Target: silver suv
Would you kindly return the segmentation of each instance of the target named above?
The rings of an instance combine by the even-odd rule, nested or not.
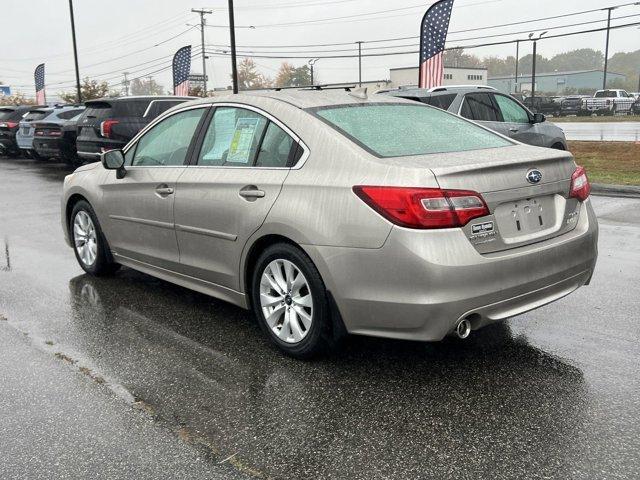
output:
[[[512,96],[498,92],[494,88],[485,86],[444,86],[430,89],[404,88],[383,92],[389,95],[422,102],[452,112],[479,123],[499,133],[526,144],[563,150],[567,149],[566,139],[563,130],[558,126],[548,122],[543,114],[538,113],[534,114],[525,106]]]
[[[64,231],[82,269],[94,275],[108,274],[123,265],[253,310],[261,328],[276,345],[293,356],[306,357],[316,353],[345,333],[437,342],[450,333],[465,338],[470,331],[554,301],[589,282],[597,257],[597,222],[588,198],[590,187],[585,172],[568,152],[522,145],[463,118],[423,104],[388,96],[369,98],[362,92],[328,91],[286,91],[235,95],[189,102],[173,108],[138,134],[124,149],[105,152],[100,163],[83,166],[65,178],[61,207]]]

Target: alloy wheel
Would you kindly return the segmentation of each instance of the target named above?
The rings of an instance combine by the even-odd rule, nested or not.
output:
[[[73,234],[76,251],[80,259],[85,266],[89,267],[93,265],[97,256],[97,236],[95,227],[91,218],[87,212],[81,210],[76,215],[74,219]]]
[[[261,309],[265,320],[268,326],[279,339],[290,344],[298,343],[304,339],[310,330],[313,319],[313,301],[308,281],[298,267],[290,261],[283,259],[277,259],[270,262],[263,271],[260,282],[260,295]]]

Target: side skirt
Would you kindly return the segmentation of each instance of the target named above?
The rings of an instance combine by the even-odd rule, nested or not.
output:
[[[112,255],[117,263],[167,281],[231,303],[245,309],[248,309],[248,303],[245,294],[226,287],[222,286],[193,277],[159,267],[124,256],[112,251]]]

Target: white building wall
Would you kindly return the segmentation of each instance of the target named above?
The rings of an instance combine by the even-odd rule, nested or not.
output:
[[[446,85],[487,85],[487,68],[454,68],[445,66],[443,84]],[[417,85],[418,81],[418,67],[409,67],[407,68],[390,69],[390,75],[391,85],[393,88],[407,85]]]

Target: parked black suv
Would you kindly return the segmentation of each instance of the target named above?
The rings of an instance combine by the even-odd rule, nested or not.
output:
[[[105,98],[85,102],[87,108],[78,121],[77,128],[77,150],[78,156],[86,160],[98,161],[100,154],[105,151],[124,147],[137,133],[159,115],[174,106],[194,98],[192,97],[156,96],[139,96],[135,97]]]
[[[76,149],[77,125],[81,113],[69,119],[56,122],[41,122],[36,124],[35,128],[33,144],[34,149],[41,158],[59,158],[72,165],[77,166],[82,162],[78,160]]]
[[[19,123],[28,112],[42,107],[43,106],[25,105],[19,106],[0,106],[0,154],[15,155],[20,155],[20,150],[16,142],[16,134],[19,128]]]
[[[560,116],[561,112],[561,107],[560,103],[556,102],[553,98],[545,96],[538,96],[534,97],[528,97],[523,100],[523,104],[535,113],[541,113],[547,115],[552,115],[555,117]]]

